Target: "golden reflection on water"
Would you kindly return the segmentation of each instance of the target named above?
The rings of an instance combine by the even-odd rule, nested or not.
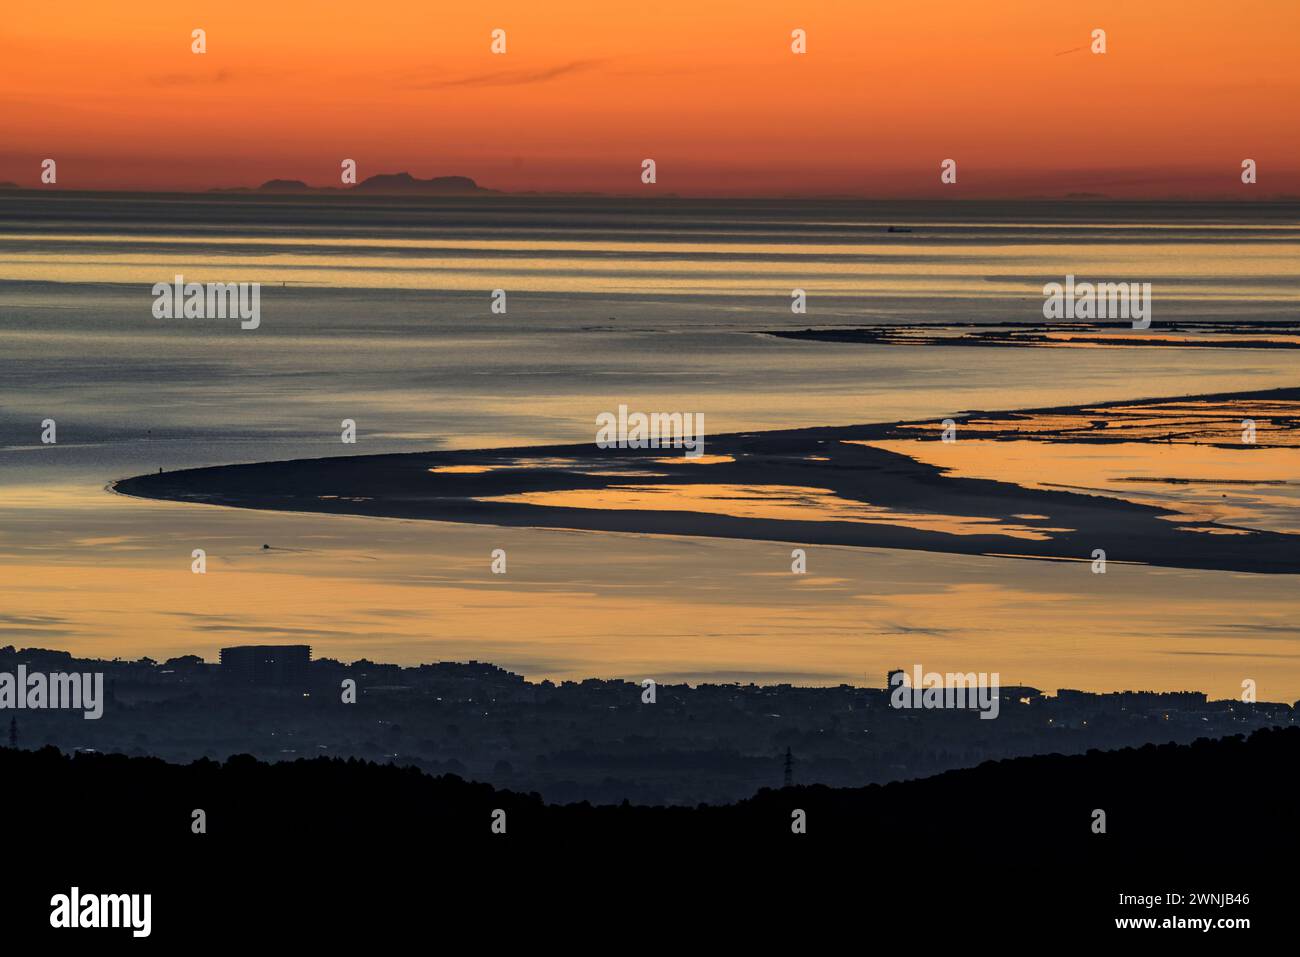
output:
[[[1101,438],[1110,442],[1149,440],[1161,445],[1153,447],[1152,455],[1170,445],[1225,445],[1254,454],[1263,447],[1300,447],[1300,430],[1289,426],[1300,418],[1300,403],[1285,399],[1225,399],[1220,401],[1188,400],[1153,401],[1135,405],[1086,406],[1078,410],[1013,413],[993,415],[974,415],[961,419],[959,438],[1007,436],[1021,434],[1048,436],[1056,440],[1083,439],[1089,443]],[[939,421],[901,424],[901,428],[922,434],[942,431]],[[1250,449],[1243,440],[1244,421],[1248,420],[1255,424],[1255,441]]]
[[[880,293],[930,298],[945,292],[980,298],[1041,295],[1042,276],[1059,278],[1066,271],[1103,277],[1158,276],[1168,280],[1159,291],[1162,303],[1225,298],[1238,302],[1300,302],[1300,243],[1064,243],[1012,242],[993,245],[919,237],[919,241],[824,245],[817,243],[624,243],[568,241],[539,235],[535,240],[412,240],[257,237],[228,238],[93,236],[30,235],[31,251],[0,253],[0,280],[152,284],[182,273],[188,281],[292,282],[331,286],[469,291],[497,287],[576,294],[771,292],[774,283],[789,289],[789,283],[824,293]],[[85,242],[81,250],[42,250],[45,241]],[[1221,281],[1183,287],[1179,280],[1221,276]],[[305,246],[319,248],[319,253],[281,251]],[[998,274],[999,268],[1012,270],[1021,279]],[[406,250],[403,254],[384,252],[384,247]]]
[[[803,521],[840,521],[892,525],[957,535],[997,534],[1020,539],[1049,540],[1049,533],[1070,530],[1053,528],[1037,528],[1000,522],[992,518],[931,513],[902,512],[839,496],[829,489],[797,486],[691,483],[685,484],[613,486],[601,489],[574,489],[517,493],[476,499],[485,502],[501,502],[566,508],[651,510],[698,512],[748,519]]]
[[[594,676],[705,680],[730,679],[883,685],[886,669],[919,663],[933,669],[999,671],[1003,681],[1042,687],[1198,689],[1220,697],[1237,696],[1244,678],[1257,679],[1261,701],[1300,698],[1300,653],[1294,577],[1117,566],[1105,576],[1091,574],[1086,563],[1034,562],[878,549],[809,547],[807,575],[790,574],[790,544],[470,526],[341,516],[267,512],[136,500],[93,489],[49,485],[0,499],[0,644],[66,649],[81,655],[164,658],[193,652],[213,661],[220,646],[244,643],[310,643],[319,656],[402,662],[478,659],[495,662],[539,680]],[[498,546],[510,553],[509,575],[490,574],[490,554]],[[208,574],[190,573],[192,548],[208,552]]]
[[[710,465],[717,464],[726,464],[735,462],[734,456],[725,454],[703,454],[693,457],[683,455],[672,457],[657,458],[650,460],[656,463],[673,465],[680,464]]]
[[[1121,329],[1116,332],[1101,329],[1091,332],[1056,332],[1050,331],[1038,333],[1043,339],[1079,347],[1104,348],[1100,343],[1085,341],[1100,336],[1112,336],[1121,342],[1127,339],[1138,340],[1157,340],[1169,344],[1195,344],[1209,342],[1233,342],[1247,339],[1257,347],[1265,343],[1294,346],[1300,346],[1300,336],[1274,334],[1262,335],[1251,332],[1210,332],[1199,329],[1194,336],[1154,329],[1132,331]]]
[[[1031,439],[999,441],[959,438],[957,442],[888,440],[859,443],[907,455],[919,461],[942,468],[951,476],[1001,481],[1040,490],[1065,488],[1154,505],[1169,510],[1171,522],[1208,521],[1270,531],[1300,533],[1300,448],[1226,447],[1175,443],[1129,442],[1094,444],[1040,441]]]

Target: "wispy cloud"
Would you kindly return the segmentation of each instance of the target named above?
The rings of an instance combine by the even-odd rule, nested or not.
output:
[[[220,69],[212,72],[178,73],[159,74],[147,77],[146,81],[149,85],[159,87],[173,87],[215,85],[223,84],[229,81],[233,75],[229,70]]]
[[[904,625],[896,622],[885,623],[882,633],[887,634],[918,635],[941,638],[953,636],[958,633],[952,629],[940,628],[930,628]]]
[[[73,635],[77,634],[76,629],[57,626],[68,624],[68,620],[60,617],[39,615],[31,616],[0,614],[0,643],[17,638],[47,638]]]
[[[35,616],[29,616],[6,614],[0,614],[0,626],[9,625],[29,625],[43,627],[64,623],[66,619],[60,617],[39,615]]]
[[[598,59],[574,60],[551,67],[500,70],[450,77],[412,78],[401,84],[404,88],[425,90],[429,89],[513,86],[543,83],[592,70],[604,61]]]

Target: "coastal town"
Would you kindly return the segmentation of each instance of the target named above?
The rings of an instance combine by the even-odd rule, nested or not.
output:
[[[190,654],[165,661],[77,659],[62,651],[0,647],[0,672],[103,673],[105,687],[102,719],[88,722],[78,710],[0,710],[0,721],[11,746],[151,755],[176,763],[246,754],[271,762],[330,756],[396,764],[540,794],[549,802],[690,804],[730,802],[783,783],[788,761],[794,783],[849,787],[911,779],[993,760],[1216,738],[1296,723],[1295,704],[1208,699],[1202,691],[1099,693],[1062,689],[1050,695],[1032,687],[1000,686],[997,720],[983,720],[979,709],[898,709],[892,705],[887,676],[829,687],[742,683],[656,683],[650,696],[643,679],[532,680],[485,662],[438,662],[415,666],[312,658],[308,645],[226,647],[217,663]],[[341,690],[355,681],[354,704]]]

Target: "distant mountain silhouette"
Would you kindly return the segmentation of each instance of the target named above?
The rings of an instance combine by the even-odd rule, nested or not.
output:
[[[255,188],[243,187],[223,187],[207,190],[214,193],[300,194],[338,194],[363,193],[369,195],[467,196],[495,194],[499,191],[481,187],[470,177],[452,175],[419,179],[406,172],[373,175],[354,186],[340,186],[314,187],[301,180],[278,178],[267,181]],[[0,184],[1,188],[21,188],[12,184]]]
[[[368,178],[355,186],[357,192],[378,193],[440,195],[464,195],[490,193],[496,191],[480,188],[472,178],[461,176],[444,176],[421,180],[405,172],[391,174],[379,174]]]
[[[279,179],[273,179],[264,183],[258,188],[258,192],[310,192],[314,189],[301,180]]]

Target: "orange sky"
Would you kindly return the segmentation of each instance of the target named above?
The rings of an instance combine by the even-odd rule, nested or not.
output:
[[[202,188],[256,184],[275,176],[337,186],[340,159],[356,158],[361,176],[406,170],[418,176],[462,174],[498,189],[701,194],[846,193],[865,195],[1056,195],[1085,190],[1120,196],[1265,196],[1300,193],[1300,2],[1272,0],[1241,5],[1212,0],[988,0],[781,2],[531,0],[457,5],[400,0],[367,3],[134,0],[130,3],[9,4],[0,24],[0,179],[37,187],[42,158],[58,159],[58,188]],[[1259,162],[1259,185],[1240,184],[1240,163],[1247,156]],[[639,163],[648,156],[658,163],[658,185],[642,187]],[[958,160],[958,184],[940,187],[939,162]],[[190,34],[198,26],[208,31],[208,53],[192,54]],[[808,54],[790,53],[790,30],[808,32]],[[1107,30],[1107,54],[1089,52],[1090,31]],[[490,53],[490,32],[507,30],[507,54]]]

